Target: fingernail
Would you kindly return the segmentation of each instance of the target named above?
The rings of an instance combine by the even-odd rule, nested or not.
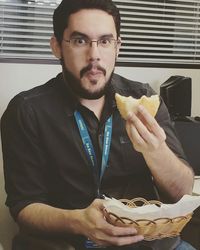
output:
[[[131,234],[137,235],[135,234],[137,234],[137,230],[135,228],[131,228],[130,233]]]
[[[141,241],[144,240],[144,236],[142,235],[137,235],[137,241]]]
[[[128,112],[127,119],[130,119],[132,116],[132,112]]]
[[[138,111],[140,111],[144,110],[144,109],[143,105],[139,105],[138,107]]]

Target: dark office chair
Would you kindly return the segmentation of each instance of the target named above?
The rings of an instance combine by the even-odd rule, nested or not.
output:
[[[179,139],[182,144],[184,150],[189,162],[193,168],[195,175],[200,175],[200,122],[198,118],[196,119],[189,117],[184,121],[182,120],[183,121],[176,120],[178,121],[174,121],[175,128],[177,132],[177,135]],[[196,249],[200,249],[200,208],[198,208],[194,213],[191,221],[187,224],[182,233],[182,238],[187,241],[191,243]]]
[[[182,144],[184,151],[187,157],[189,162],[193,168],[195,175],[200,175],[200,121],[199,121],[194,118],[188,118],[184,121],[175,120],[174,122],[175,128],[177,132],[177,135],[179,139]]]

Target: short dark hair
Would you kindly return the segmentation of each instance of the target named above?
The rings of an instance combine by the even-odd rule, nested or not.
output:
[[[59,43],[62,41],[63,37],[64,30],[67,28],[68,24],[69,16],[74,13],[78,12],[79,10],[86,9],[97,9],[105,11],[113,17],[115,24],[117,36],[118,38],[120,35],[120,15],[119,10],[116,6],[112,1],[113,0],[62,0],[62,1],[59,6],[55,9],[53,17],[53,24],[54,34],[56,38]]]

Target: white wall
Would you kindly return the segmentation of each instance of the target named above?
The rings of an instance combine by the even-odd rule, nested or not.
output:
[[[0,74],[1,78],[0,87],[1,90],[0,95],[0,116],[1,116],[7,105],[9,101],[13,96],[19,92],[33,87],[41,84],[45,82],[50,78],[56,75],[60,70],[60,65],[50,65],[18,64],[14,64],[0,63]],[[192,104],[192,116],[200,116],[200,69],[193,70],[189,69],[168,69],[146,68],[131,68],[117,67],[116,72],[130,79],[139,81],[144,82],[148,82],[159,93],[159,86],[172,75],[180,75],[187,76],[192,78],[192,93],[193,97]],[[4,204],[6,195],[4,189],[3,170],[1,148],[0,149],[0,242],[3,246],[5,250],[11,250],[11,239],[17,230],[17,228],[11,218],[10,218],[8,210]]]

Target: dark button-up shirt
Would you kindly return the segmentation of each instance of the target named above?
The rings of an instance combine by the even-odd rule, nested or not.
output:
[[[70,209],[83,208],[89,205],[96,197],[98,187],[101,192],[116,198],[128,198],[143,197],[147,199],[157,199],[151,174],[141,153],[135,151],[126,133],[125,122],[121,117],[115,103],[114,95],[115,91],[122,95],[138,98],[144,95],[151,96],[154,92],[149,85],[131,81],[115,74],[113,75],[110,88],[106,95],[106,100],[100,121],[96,117],[93,112],[82,106],[73,96],[67,84],[63,79],[62,73],[45,84],[19,94],[11,100],[1,120],[2,142],[7,198],[6,203],[15,219],[21,209],[31,203],[42,202],[56,207]],[[112,138],[108,163],[100,185],[97,180],[100,170],[92,168],[85,151],[74,116],[74,110],[79,110],[85,120],[97,157],[98,165],[101,166],[101,158],[103,134],[105,123],[109,116],[113,115],[113,123]],[[167,136],[167,143],[177,156],[184,159],[185,157],[181,147],[174,134],[174,130],[170,121],[169,115],[162,100],[156,117],[157,121],[163,128]]]

